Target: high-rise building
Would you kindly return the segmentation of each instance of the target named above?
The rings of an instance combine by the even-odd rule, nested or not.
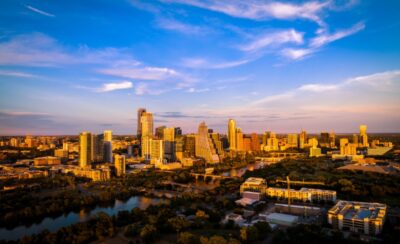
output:
[[[298,148],[298,134],[288,134],[288,146],[292,148]]]
[[[85,168],[89,166],[93,162],[94,158],[94,136],[89,132],[84,132],[80,133],[79,140],[80,147],[79,148],[79,165],[81,168]]]
[[[190,135],[186,135],[184,138],[184,157],[194,157],[196,153],[195,154],[196,146],[196,136],[192,134]]]
[[[147,112],[143,112],[141,115],[141,135],[142,157],[146,158],[145,159],[145,160],[149,160],[150,159],[151,147],[151,140],[153,136],[153,117],[152,113]]]
[[[260,151],[260,143],[257,133],[252,133],[251,136],[251,151],[257,152],[255,151]]]
[[[329,133],[327,132],[321,132],[321,134],[320,138],[319,143],[321,147],[329,147],[330,145],[329,137]]]
[[[220,135],[217,133],[214,133],[210,134],[211,139],[215,149],[216,149],[216,153],[221,156],[224,154],[222,142],[220,138]]]
[[[141,116],[141,129],[142,137],[151,136],[155,135],[154,134],[153,129],[153,114],[148,112],[143,112]]]
[[[168,159],[169,162],[173,162],[175,159],[176,146],[175,135],[175,128],[173,127],[169,128],[164,128],[163,132],[164,148],[165,155],[166,159]]]
[[[359,139],[357,134],[353,134],[352,138],[352,142],[353,144],[357,144],[358,146],[359,142]]]
[[[164,129],[167,127],[165,126],[160,126],[155,129],[155,134],[156,138],[161,139],[165,138],[164,137]]]
[[[360,125],[360,132],[361,146],[364,147],[368,147],[369,145],[368,140],[367,129],[367,125]]]
[[[336,148],[336,139],[335,134],[332,130],[331,133],[329,135],[329,142],[330,148]]]
[[[267,132],[267,135],[268,137],[266,146],[264,148],[265,151],[278,151],[279,149],[279,141],[274,132]]]
[[[203,158],[206,162],[207,163],[217,163],[219,162],[219,158],[214,147],[211,139],[208,134],[208,129],[204,121],[199,126],[197,135],[196,136],[196,144],[195,148],[196,156],[199,157]]]
[[[116,154],[114,158],[114,164],[116,171],[117,176],[119,177],[124,175],[126,171],[126,159],[124,155],[120,155]]]
[[[104,162],[111,163],[113,162],[112,145],[112,142],[108,141],[104,141],[103,144],[103,158]]]
[[[141,120],[142,114],[146,112],[146,109],[144,108],[140,108],[138,109],[137,120],[137,136],[139,141],[141,138],[142,133],[142,129]]]
[[[307,132],[304,130],[302,130],[300,134],[299,141],[299,148],[303,149],[305,147],[307,140]]]
[[[247,137],[243,137],[243,151],[247,152],[250,151],[251,151],[251,138]]]
[[[243,139],[243,134],[241,130],[241,128],[236,128],[236,150],[238,151],[242,151],[244,150]]]
[[[313,138],[308,139],[308,143],[309,147],[313,148],[317,148],[319,143],[317,139],[318,138],[313,137]]]
[[[163,163],[164,159],[164,144],[162,139],[150,139],[151,148],[150,153],[150,159],[152,164],[158,164]]]
[[[93,147],[94,152],[93,161],[96,162],[108,162],[105,160],[104,139],[104,134],[101,134],[97,135],[93,135]],[[107,161],[109,162],[111,162],[111,161]]]
[[[183,136],[182,135],[182,129],[179,127],[175,127],[175,137]]]
[[[103,134],[104,134],[104,141],[107,141],[112,142],[112,131],[110,130],[105,130]]]
[[[233,151],[237,150],[237,143],[236,128],[236,124],[235,120],[231,119],[229,119],[228,124],[228,135],[229,149]]]

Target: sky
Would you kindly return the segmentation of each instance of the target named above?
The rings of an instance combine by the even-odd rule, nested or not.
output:
[[[0,135],[75,135],[82,131],[100,132],[107,129],[113,130],[114,134],[135,134],[137,123],[137,109],[143,107],[154,114],[155,127],[163,125],[181,127],[184,133],[196,132],[200,122],[204,121],[217,132],[226,133],[228,118],[233,118],[245,133],[269,131],[280,133],[298,132],[302,129],[315,133],[330,131],[341,133],[357,132],[360,124],[367,124],[369,132],[400,132],[400,0],[322,0],[296,1],[274,0],[158,0],[151,1],[127,0],[20,0],[1,0],[0,5],[0,99]]]

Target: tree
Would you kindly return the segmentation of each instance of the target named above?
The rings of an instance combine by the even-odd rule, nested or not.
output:
[[[174,217],[169,219],[168,218],[168,222],[177,232],[178,233],[182,230],[187,228],[191,225],[190,224],[187,220],[182,217]]]
[[[148,224],[142,228],[140,232],[140,236],[144,241],[148,243],[154,240],[155,238],[156,233],[157,235],[157,230],[155,226]]]
[[[183,232],[179,234],[178,241],[179,244],[193,244],[198,243],[198,238],[196,236],[189,232]]]

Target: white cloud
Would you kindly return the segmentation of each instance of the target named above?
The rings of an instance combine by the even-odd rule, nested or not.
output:
[[[339,85],[335,85],[319,84],[306,84],[301,86],[297,89],[300,91],[301,91],[320,92],[336,90],[340,87]]]
[[[39,77],[33,74],[22,72],[16,71],[12,71],[0,70],[0,75],[3,76],[11,76],[25,78],[30,78]]]
[[[332,34],[329,34],[324,32],[311,40],[310,45],[310,47],[316,48],[320,47],[329,43],[343,38],[356,33],[364,29],[366,24],[362,23],[358,23],[348,29],[338,31]]]
[[[178,77],[180,74],[177,72],[175,70],[163,67],[138,67],[114,67],[106,69],[99,69],[98,72],[102,74],[110,75],[114,76],[134,79],[145,80],[164,80],[173,77]]]
[[[283,56],[293,60],[299,60],[311,54],[316,51],[316,50],[308,48],[286,48],[281,51],[281,55],[283,55]]]
[[[109,83],[103,84],[103,86],[98,89],[97,88],[97,92],[108,92],[116,90],[127,89],[132,88],[133,86],[132,82],[128,81],[121,81],[123,82],[115,83]]]
[[[168,19],[163,18],[157,20],[157,26],[163,29],[180,32],[186,34],[203,35],[209,33],[210,31],[208,28],[199,26],[192,25],[177,21],[178,20]]]
[[[224,0],[208,0],[204,1],[194,0],[162,0],[165,2],[172,2],[190,5],[226,14],[235,17],[257,20],[261,20],[270,18],[283,19],[308,19],[316,22],[320,24],[322,22],[318,16],[323,9],[329,6],[329,1],[320,2],[316,1],[311,1],[301,4],[296,4],[273,1],[245,0],[238,1]]]
[[[198,89],[191,87],[193,88],[190,88],[186,91],[189,93],[201,93],[206,92],[211,90],[208,88]]]
[[[55,15],[41,10],[33,7],[29,5],[25,5],[26,8],[32,11],[45,16],[50,17],[55,17]]]
[[[268,33],[245,45],[241,45],[240,49],[244,51],[250,51],[250,52],[259,50],[260,49],[271,46],[276,46],[282,44],[289,43],[302,44],[303,42],[303,34],[305,33],[297,32],[297,31],[293,29],[289,29],[289,30],[280,31],[271,33]]]
[[[183,59],[182,64],[185,67],[193,68],[210,69],[221,69],[230,68],[242,65],[250,62],[254,59],[247,58],[249,59],[243,59],[231,61],[213,62],[211,62],[203,58],[187,58]]]

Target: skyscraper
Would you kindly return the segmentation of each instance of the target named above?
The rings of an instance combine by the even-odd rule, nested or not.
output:
[[[141,139],[142,131],[141,118],[142,114],[146,112],[146,109],[144,108],[140,108],[138,109],[137,120],[137,136],[139,140]]]
[[[288,134],[288,143],[289,147],[293,148],[297,148],[298,146],[298,134],[294,134],[294,133],[292,134]]]
[[[368,147],[369,145],[368,140],[367,129],[367,125],[360,125],[360,132],[361,146],[364,147]]]
[[[251,150],[254,151],[260,151],[260,144],[258,136],[256,133],[252,133],[251,136]]]
[[[236,150],[239,151],[243,151],[244,149],[243,138],[243,134],[241,130],[241,128],[236,128]]]
[[[302,130],[300,134],[299,141],[299,148],[303,149],[304,148],[307,141],[307,132],[304,130]]]
[[[104,137],[103,135],[104,140],[102,144],[103,150],[103,161],[106,162],[111,163],[113,162],[112,147],[112,132],[111,130],[107,130],[103,132]]]
[[[151,144],[150,139],[152,139],[153,135],[153,117],[152,113],[147,112],[143,112],[141,116],[141,137],[142,155],[146,160],[150,159],[151,148]]]
[[[206,122],[201,122],[198,129],[198,133],[196,136],[195,152],[197,157],[199,157],[203,158],[206,162],[207,163],[217,163],[219,162],[219,158],[214,147],[210,137],[209,137],[208,133],[208,129],[205,123]]]
[[[84,132],[80,133],[79,140],[79,146],[80,144],[79,151],[79,165],[81,168],[85,168],[89,166],[93,162],[94,158],[94,136],[89,132]]]
[[[228,124],[228,135],[229,149],[235,151],[233,150],[237,150],[237,143],[236,128],[236,124],[235,120],[231,119],[229,119]]]
[[[104,134],[104,141],[107,141],[112,142],[112,131],[110,130],[105,130],[103,134]]]
[[[329,138],[329,133],[327,132],[321,132],[320,141],[319,143],[321,147],[329,147],[330,143]]]
[[[116,154],[114,159],[115,163],[114,165],[115,167],[117,176],[119,177],[125,174],[126,168],[126,159],[124,155],[120,155]]]
[[[173,127],[169,128],[164,128],[163,132],[164,148],[165,153],[165,157],[171,162],[175,160],[175,147],[176,143],[175,138],[175,128]]]

